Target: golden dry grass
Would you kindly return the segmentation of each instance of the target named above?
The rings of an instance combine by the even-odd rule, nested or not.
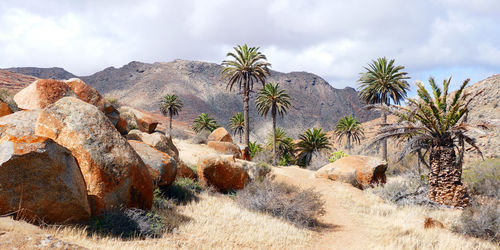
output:
[[[358,199],[354,198],[349,189],[344,186],[336,185],[331,187],[345,208],[349,210],[351,214],[356,215],[375,236],[375,241],[366,249],[478,249],[500,249],[498,246],[491,242],[461,235],[452,232],[451,228],[460,215],[461,211],[450,209],[431,210],[424,207],[418,206],[397,207],[396,205],[386,203],[374,194],[368,192],[364,192],[366,199]],[[424,221],[426,217],[430,217],[443,223],[446,229],[424,229]]]
[[[300,229],[284,221],[262,214],[249,211],[237,206],[230,198],[219,195],[201,194],[199,202],[193,202],[185,206],[180,206],[177,212],[188,218],[187,222],[179,226],[175,232],[166,234],[160,239],[126,241],[115,238],[94,236],[89,238],[84,230],[73,228],[54,228],[47,231],[59,239],[92,249],[215,249],[242,249],[246,248],[257,249],[305,249],[312,239],[312,232],[305,229]]]

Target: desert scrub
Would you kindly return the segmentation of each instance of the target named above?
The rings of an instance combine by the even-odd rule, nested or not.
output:
[[[309,166],[307,166],[307,169],[315,171],[321,168],[330,163],[328,158],[325,154],[321,153],[313,155],[311,160]]]
[[[319,193],[311,189],[303,190],[296,186],[273,181],[265,178],[263,181],[256,181],[249,184],[242,190],[238,191],[236,195],[236,200],[239,205],[248,209],[269,214],[275,217],[281,218],[294,224],[300,227],[306,227],[311,228],[318,225],[318,217],[325,213],[324,207],[324,203]]]
[[[206,144],[208,140],[208,136],[209,136],[211,132],[207,130],[203,130],[195,134],[191,140],[193,143],[198,144]]]
[[[197,201],[198,199],[197,195],[203,190],[202,186],[196,181],[189,178],[179,178],[174,181],[170,187],[166,189],[161,191],[161,196],[164,198],[169,199],[174,201],[178,204],[186,204],[192,201]]]
[[[346,157],[349,155],[342,151],[336,151],[332,153],[331,154],[329,160],[330,163],[332,163],[341,158]]]
[[[464,168],[462,177],[463,181],[467,186],[471,194],[479,195],[483,195],[491,197],[500,198],[500,158],[491,158],[483,161],[473,162],[469,164]]]
[[[453,227],[454,231],[460,233],[479,238],[490,240],[497,243],[500,243],[500,201],[496,199],[491,199],[482,204],[474,202],[468,207],[463,210],[458,223]]]
[[[170,136],[173,138],[179,139],[181,140],[185,140],[189,139],[190,135],[188,133],[181,129],[177,128],[172,128],[171,133],[170,131]]]

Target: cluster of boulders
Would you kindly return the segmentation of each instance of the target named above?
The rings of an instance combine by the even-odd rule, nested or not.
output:
[[[135,109],[139,130],[127,131],[126,119],[120,116],[120,112],[94,89],[79,79],[60,81],[49,79],[37,80],[14,96],[14,100],[21,110],[14,113],[0,102],[0,172],[0,214],[13,214],[31,221],[43,221],[49,223],[68,223],[86,221],[93,215],[98,215],[110,210],[129,207],[150,209],[153,201],[153,190],[158,187],[168,186],[174,181],[180,164],[178,152],[169,136],[154,131],[158,123],[145,113]]]
[[[212,132],[208,137],[207,142],[208,147],[213,149],[218,152],[225,154],[232,155],[236,158],[245,160],[249,161],[250,159],[247,146],[241,145],[234,143],[231,136],[227,130],[223,127],[219,127]]]

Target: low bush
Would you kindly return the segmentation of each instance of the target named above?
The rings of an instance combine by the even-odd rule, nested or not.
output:
[[[209,136],[211,132],[207,130],[203,130],[198,133],[195,134],[191,140],[193,143],[198,144],[206,144]]]
[[[275,217],[281,218],[290,222],[300,227],[314,227],[318,225],[318,217],[324,214],[324,202],[321,198],[320,194],[311,189],[303,190],[295,186],[277,182],[265,178],[262,182],[256,181],[249,184],[242,190],[238,191],[236,195],[236,200],[239,205],[248,209],[269,214]]]
[[[174,181],[170,187],[165,190],[162,190],[162,195],[163,197],[174,201],[178,204],[186,204],[189,202],[198,200],[197,194],[203,190],[201,185],[196,181],[189,178],[179,178]]]
[[[339,159],[343,157],[347,157],[349,155],[344,152],[340,150],[341,151],[336,151],[332,153],[331,154],[329,160],[329,162],[333,163],[334,162]]]
[[[464,167],[463,174],[463,181],[467,186],[471,194],[479,195],[483,195],[491,197],[500,198],[500,158],[492,158],[477,162],[473,162]]]
[[[173,127],[170,133],[170,135],[173,139],[174,138],[182,140],[186,140],[189,139],[190,135],[188,133],[181,129]]]
[[[453,227],[454,231],[460,233],[475,237],[481,238],[493,241],[500,244],[500,200],[492,199],[483,204],[474,202],[468,207],[463,210],[458,223]]]

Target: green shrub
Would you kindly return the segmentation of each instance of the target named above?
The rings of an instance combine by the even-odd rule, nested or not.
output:
[[[272,181],[265,178],[262,182],[255,181],[247,185],[244,189],[237,192],[236,197],[237,203],[243,207],[252,210],[266,213],[293,223],[297,226],[302,227],[314,227],[318,225],[318,217],[324,214],[324,202],[321,198],[320,194],[311,189],[303,190],[296,186]]]
[[[252,159],[259,153],[263,151],[263,148],[261,144],[258,144],[255,140],[254,142],[250,142],[249,147],[249,154],[251,159]]]
[[[499,198],[500,196],[500,158],[491,158],[483,161],[473,162],[464,167],[462,178],[464,183],[466,184],[471,194],[482,195]]]
[[[168,189],[162,191],[162,197],[170,199],[174,201],[178,204],[186,204],[189,202],[198,200],[197,194],[203,190],[201,185],[196,181],[189,178],[177,178]]]
[[[332,163],[341,158],[346,157],[349,155],[342,151],[337,151],[332,153],[331,154],[331,155],[329,159],[329,163],[330,162]]]

